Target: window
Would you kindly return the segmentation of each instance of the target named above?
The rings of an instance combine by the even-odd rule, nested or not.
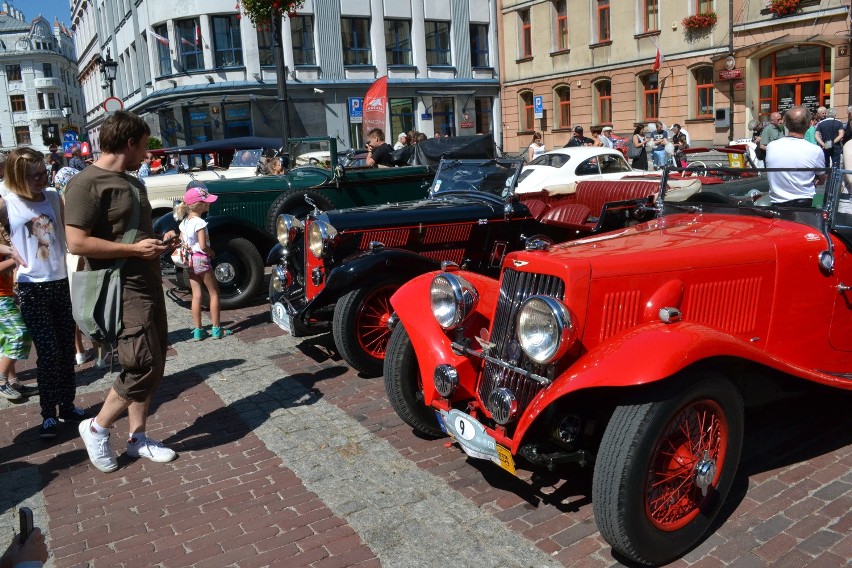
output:
[[[435,132],[445,135],[455,136],[454,97],[445,97],[437,98],[432,98],[433,108],[432,106],[433,121]]]
[[[38,94],[37,92],[38,109],[40,110],[44,110],[45,108],[45,94],[40,92]]]
[[[557,0],[555,5],[556,13],[556,27],[555,31],[556,39],[556,50],[561,51],[569,49],[568,36],[567,0]]]
[[[399,133],[405,133],[415,128],[415,100],[410,98],[394,98],[389,100],[390,112],[390,123],[391,131],[386,134],[386,138],[393,146]]]
[[[214,49],[215,65],[217,68],[226,67],[237,67],[243,65],[243,61],[240,30],[239,21],[236,15],[230,15],[226,16],[212,16],[212,24],[214,40]]]
[[[14,65],[6,65],[6,69],[7,81],[22,81],[21,67],[18,63]]]
[[[597,40],[599,42],[606,42],[611,41],[610,14],[610,4],[609,0],[596,0],[597,4],[596,8]]]
[[[713,68],[709,66],[701,67],[693,71],[696,87],[696,99],[695,116],[703,118],[708,117],[712,117],[714,112],[713,107],[713,94],[714,90],[713,77]]]
[[[426,45],[427,65],[432,66],[449,66],[451,63],[450,50],[450,23],[446,21],[425,21]]]
[[[525,58],[532,57],[532,46],[530,10],[528,9],[518,11],[520,28],[519,31],[520,40],[519,44],[520,48],[519,53],[520,58]]]
[[[56,94],[51,92],[52,93],[47,93],[47,98],[48,108],[51,109],[57,109],[56,96]]]
[[[368,65],[372,64],[372,60],[369,29],[369,19],[365,18],[347,18],[341,18],[342,39],[344,54],[344,65]]]
[[[697,13],[705,13],[714,11],[713,0],[696,0],[696,5]]]
[[[259,24],[257,28],[258,58],[259,64],[263,67],[274,66],[274,57],[272,39],[272,32],[269,25]]]
[[[313,20],[312,16],[296,16],[290,18],[294,61],[294,65],[315,65],[316,61],[315,55],[313,25]],[[365,42],[366,50],[367,64],[371,61],[371,56],[369,44],[369,20],[365,19],[366,25],[366,39],[359,38],[360,41]],[[346,47],[346,33],[344,30],[344,44]]]
[[[597,107],[598,113],[597,119],[598,124],[605,125],[612,125],[612,106],[611,83],[608,79],[597,83],[595,87],[598,103]]]
[[[659,96],[658,73],[646,74],[642,79],[643,91],[644,111],[643,120],[657,120],[659,112]]]
[[[470,39],[471,63],[473,67],[489,67],[488,31],[488,26],[485,24],[470,24]]]
[[[412,65],[411,37],[411,25],[410,20],[403,20],[385,19],[385,33],[386,55],[388,65]]]
[[[53,71],[52,64],[50,63],[43,63],[43,77],[48,78],[54,77],[53,76]]]
[[[15,129],[15,133],[16,141],[18,145],[26,145],[31,144],[31,140],[29,128],[28,126],[16,126]]]
[[[659,30],[659,0],[642,0],[643,4],[643,10],[642,14],[643,18],[643,31],[646,32]]]
[[[832,77],[831,66],[831,50],[827,47],[816,45],[799,45],[779,50],[762,58],[759,62],[759,113],[762,120],[768,120],[768,115],[775,111],[782,112],[795,105],[806,105],[813,113],[819,105],[830,106],[830,98]]]
[[[520,131],[534,131],[534,104],[533,93],[529,91],[526,91],[519,94],[519,112],[520,124],[519,122]]]
[[[570,87],[562,85],[556,88],[555,91],[555,98],[557,106],[556,112],[557,120],[557,128],[563,129],[567,129],[571,127],[570,96]]]
[[[21,112],[26,111],[26,104],[25,95],[12,95],[9,97],[10,101],[10,105],[13,112]]]
[[[160,76],[170,75],[172,73],[170,49],[168,45],[163,45],[160,41],[155,38],[156,43],[158,66],[158,72]],[[152,28],[155,33],[165,38],[168,38],[168,33],[167,26],[164,24]]]
[[[492,133],[492,109],[493,103],[491,97],[475,97],[475,111],[476,133],[479,134],[488,134]]]
[[[197,19],[175,21],[175,26],[179,43],[179,51],[180,63],[184,70],[188,71],[197,70],[201,70],[204,68],[203,55],[201,47],[200,26]]]

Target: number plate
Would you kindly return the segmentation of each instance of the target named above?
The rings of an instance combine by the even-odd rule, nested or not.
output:
[[[280,328],[287,333],[291,335],[292,323],[292,316],[288,315],[284,305],[278,302],[277,302],[271,306],[271,311],[272,321]]]
[[[509,449],[496,443],[495,439],[488,434],[484,426],[471,416],[457,410],[447,411],[437,411],[438,420],[442,429],[455,440],[466,454],[474,458],[488,460],[493,462],[513,475],[517,475],[513,458]]]
[[[515,476],[517,476],[513,457],[509,449],[497,443],[496,449],[499,460],[499,465],[505,470]]]

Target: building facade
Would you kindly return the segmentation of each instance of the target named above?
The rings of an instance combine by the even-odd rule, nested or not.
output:
[[[693,146],[718,144],[750,136],[748,127],[751,120],[766,120],[770,112],[800,104],[842,107],[841,118],[849,101],[849,14],[841,0],[800,0],[793,13],[785,15],[772,13],[769,0],[503,0],[501,8],[502,90],[505,149],[513,151],[527,147],[535,130],[542,131],[548,149],[566,144],[573,125],[610,125],[620,136],[628,136],[638,124],[659,120],[668,125],[679,123],[689,131]],[[663,59],[657,70],[655,65],[658,49]],[[536,113],[535,103],[539,96],[544,106]]]
[[[0,84],[3,95],[0,99],[0,149],[9,150],[19,146],[30,146],[46,152],[51,144],[61,145],[63,135],[68,128],[78,130],[82,119],[83,101],[77,78],[77,67],[73,40],[70,31],[57,22],[52,23],[40,16],[28,22],[22,12],[4,3],[0,12]]]
[[[388,141],[404,130],[457,135],[499,131],[500,117],[496,0],[307,0],[299,11],[284,18],[282,36],[289,129],[290,136],[334,136],[341,147],[361,147],[364,135],[356,112],[350,112],[350,99],[362,97],[377,77],[388,76]],[[171,2],[167,0],[74,0],[72,14],[88,123],[96,150],[97,129],[105,116],[102,103],[108,96],[109,85],[102,81],[101,58],[115,59],[119,69],[112,89],[126,109],[143,115],[166,146],[241,136],[281,136],[284,124],[278,100],[272,36],[269,26],[256,27],[235,8],[234,0]]]

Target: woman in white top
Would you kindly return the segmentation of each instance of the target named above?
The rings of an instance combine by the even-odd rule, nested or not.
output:
[[[18,148],[11,153],[8,160],[5,179],[9,192],[0,203],[0,221],[8,228],[13,245],[26,264],[19,267],[17,272],[18,292],[21,313],[38,353],[37,366],[37,379],[40,395],[41,413],[43,421],[39,434],[43,439],[56,437],[59,418],[67,422],[79,422],[91,416],[74,405],[76,386],[74,371],[75,354],[74,337],[74,324],[66,265],[66,244],[64,228],[64,208],[58,192],[47,188],[48,173],[46,169],[43,154],[30,148]]]
[[[537,157],[545,153],[546,152],[546,148],[543,142],[541,132],[534,132],[531,144],[529,145],[527,155],[527,161],[531,162]]]

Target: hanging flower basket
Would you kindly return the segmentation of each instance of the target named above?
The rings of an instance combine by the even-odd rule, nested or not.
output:
[[[685,29],[690,32],[698,31],[711,28],[717,24],[717,16],[715,12],[705,12],[686,17],[682,20],[682,24]]]
[[[772,0],[768,7],[768,11],[777,17],[783,17],[797,12],[800,8],[801,0]]]
[[[236,8],[249,18],[251,22],[257,24],[269,23],[271,14],[275,14],[279,17],[285,14],[294,15],[297,9],[302,7],[304,0],[239,0],[236,5]]]

